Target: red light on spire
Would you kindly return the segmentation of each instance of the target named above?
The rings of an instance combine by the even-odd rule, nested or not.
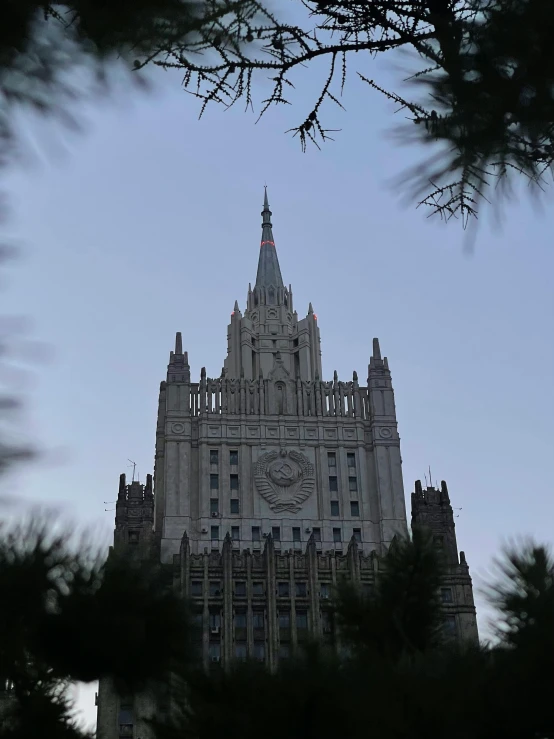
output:
[[[263,240],[265,241],[262,241],[260,246],[262,246],[266,244],[273,246],[275,246],[275,244],[273,241],[267,240]]]
[[[317,320],[317,314],[314,313],[313,315],[315,320]]]

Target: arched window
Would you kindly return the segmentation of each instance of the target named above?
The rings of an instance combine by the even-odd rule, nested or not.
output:
[[[275,304],[275,291],[273,287],[268,288],[268,304]]]

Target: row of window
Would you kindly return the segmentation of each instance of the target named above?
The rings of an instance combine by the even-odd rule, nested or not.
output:
[[[328,452],[328,459],[329,475],[336,475],[337,463],[336,452]],[[349,474],[355,474],[356,468],[356,455],[353,453],[347,453],[347,467],[349,471]],[[238,450],[229,450],[229,462],[230,466],[238,466],[239,460],[239,455]],[[210,465],[218,466],[219,462],[219,450],[213,448],[210,452]]]
[[[230,498],[230,515],[239,515],[240,511],[240,502],[238,498]],[[210,514],[216,516],[220,514],[219,499],[211,497],[210,502]],[[340,508],[338,500],[332,500],[330,503],[330,511],[332,517],[340,517]],[[359,517],[360,515],[359,501],[350,501],[350,513],[351,517]]]
[[[261,542],[261,528],[255,525],[251,530],[251,540],[254,542]],[[333,543],[342,543],[342,529],[338,527],[333,528]],[[271,532],[272,537],[275,542],[281,542],[281,528],[278,526],[273,526]],[[210,532],[212,541],[219,541],[220,537],[220,526],[213,525]],[[292,527],[293,543],[301,543],[301,531],[300,527]],[[240,541],[240,526],[231,526],[231,539],[235,541]],[[353,528],[353,536],[358,543],[362,543],[362,537],[361,528]],[[321,542],[321,529],[315,526],[312,530],[315,541]]]
[[[338,493],[338,477],[329,475],[329,489],[331,493]],[[358,492],[358,488],[357,477],[349,476],[348,481],[349,492]]]
[[[332,472],[332,470],[336,470],[337,465],[336,452],[329,452],[327,456],[328,458],[328,465],[330,474],[336,474],[336,472]],[[356,470],[356,457],[354,453],[347,453],[347,466],[349,470]]]
[[[220,581],[209,581],[208,591],[209,597],[218,597],[222,595],[222,587]],[[277,595],[280,597],[290,597],[291,589],[289,581],[281,581],[277,583]],[[192,580],[190,590],[191,596],[198,597],[203,597],[203,582],[199,580]],[[236,581],[234,584],[234,595],[238,597],[246,597],[247,593],[247,585],[245,581]],[[294,583],[295,597],[307,597],[308,591],[306,582],[299,581]],[[265,585],[263,581],[253,581],[251,585],[251,591],[253,596],[263,596],[265,593]],[[319,596],[323,599],[328,599],[330,592],[328,583],[319,583]],[[364,583],[364,586],[372,587],[371,583]]]
[[[290,597],[291,589],[289,581],[279,581],[277,585],[277,596],[282,597]],[[219,597],[222,593],[221,581],[209,581],[208,592],[210,597]],[[234,595],[238,597],[247,597],[247,581],[235,581],[234,586]],[[252,581],[251,586],[251,592],[253,597],[265,595],[265,583],[261,581]],[[307,597],[308,593],[307,582],[299,581],[294,583],[295,597]],[[191,583],[191,596],[198,597],[203,597],[203,581],[194,579]],[[453,603],[453,595],[451,587],[441,587],[440,595],[442,603]],[[319,586],[319,596],[323,599],[329,599],[329,584],[322,582]],[[362,588],[365,595],[371,595],[373,591],[373,583],[362,583]],[[238,611],[235,615],[235,626],[237,617],[246,618],[246,614]]]
[[[229,450],[229,462],[230,466],[238,466],[239,461],[238,450]],[[210,465],[219,465],[219,450],[210,450]]]
[[[232,491],[239,491],[239,479],[238,474],[230,474],[229,479],[229,489]],[[219,474],[211,473],[210,476],[210,491],[219,491]]]
[[[265,630],[265,611],[261,610],[252,610],[252,627],[256,633]],[[301,632],[308,630],[308,612],[304,609],[295,609],[296,630]],[[209,625],[210,631],[219,633],[221,626],[221,610],[212,609],[209,613]],[[233,621],[235,629],[239,631],[247,628],[247,615],[246,611],[236,611],[234,615]],[[278,613],[278,624],[280,629],[287,629],[291,627],[291,614],[290,610],[280,610]],[[198,612],[198,625],[202,624],[202,614]]]

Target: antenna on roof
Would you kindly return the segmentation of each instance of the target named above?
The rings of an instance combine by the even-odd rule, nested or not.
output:
[[[131,464],[127,467],[131,466],[133,467],[132,482],[136,481],[135,480],[136,463],[133,461],[129,459],[128,460]]]

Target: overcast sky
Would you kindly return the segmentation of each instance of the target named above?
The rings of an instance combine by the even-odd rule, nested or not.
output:
[[[551,465],[554,435],[553,256],[554,210],[546,197],[544,213],[532,207],[528,197],[509,204],[501,231],[484,215],[472,256],[464,253],[462,228],[453,221],[447,226],[402,203],[388,181],[422,153],[398,148],[386,134],[401,118],[352,74],[345,93],[346,113],[330,108],[326,118],[327,127],[343,129],[322,149],[301,153],[298,142],[283,132],[309,111],[309,102],[299,94],[296,107],[272,111],[259,123],[241,106],[226,112],[214,106],[199,122],[197,101],[180,90],[178,78],[164,77],[155,94],[146,96],[120,91],[118,99],[82,111],[85,133],[71,137],[36,124],[29,128],[31,161],[14,169],[6,181],[13,208],[9,232],[23,247],[22,257],[9,271],[9,312],[31,318],[31,336],[48,349],[30,351],[24,383],[29,435],[44,450],[41,461],[10,479],[10,490],[19,500],[58,506],[66,515],[109,536],[118,477],[134,459],[141,479],[153,469],[157,395],[176,331],[182,331],[194,378],[205,365],[209,376],[219,376],[226,352],[226,328],[236,298],[243,310],[248,283],[255,281],[264,183],[268,185],[276,243],[284,280],[291,283],[299,316],[313,303],[321,330],[324,376],[350,379],[354,369],[365,379],[373,337],[378,337],[392,372],[401,441],[406,497],[431,465],[434,480],[446,479],[455,511],[459,547],[465,551],[476,586],[482,582],[499,547],[509,536],[530,535],[551,543],[554,506]],[[315,84],[320,70],[302,73],[304,84]],[[83,698],[87,716],[95,715],[89,690]]]

